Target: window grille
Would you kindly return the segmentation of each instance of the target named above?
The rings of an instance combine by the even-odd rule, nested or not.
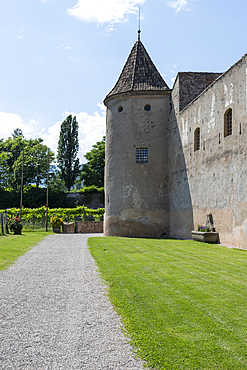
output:
[[[228,114],[227,112],[227,118],[226,116],[227,120],[227,136],[232,134],[232,110],[229,110]]]
[[[197,128],[194,133],[194,151],[196,151],[200,149],[200,128]]]
[[[136,151],[136,163],[148,163],[148,148],[137,148]]]
[[[230,109],[225,113],[224,126],[224,137],[228,136],[232,134],[232,109]]]

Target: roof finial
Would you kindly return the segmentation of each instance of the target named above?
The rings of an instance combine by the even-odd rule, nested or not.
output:
[[[141,32],[140,25],[140,6],[139,8],[139,30],[137,31],[138,33],[138,41],[140,41],[140,36]]]

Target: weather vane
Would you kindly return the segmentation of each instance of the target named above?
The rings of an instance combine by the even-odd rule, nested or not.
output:
[[[137,31],[138,33],[138,41],[140,41],[140,38],[141,31],[140,27],[141,29],[140,24],[140,6],[139,8],[139,30]]]

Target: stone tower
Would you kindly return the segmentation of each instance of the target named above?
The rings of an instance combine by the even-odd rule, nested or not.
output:
[[[105,189],[105,224],[104,229],[105,235],[144,237],[157,237],[169,234],[169,178],[168,145],[170,98],[171,91],[159,73],[149,56],[141,41],[137,40],[133,47],[117,82],[114,87],[106,97],[104,102],[107,107],[106,138]]]

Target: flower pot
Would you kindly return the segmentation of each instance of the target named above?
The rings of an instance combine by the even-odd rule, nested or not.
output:
[[[20,235],[22,231],[22,229],[15,229],[14,232],[14,234],[16,234]]]
[[[53,227],[53,232],[56,233],[60,233],[60,227]]]

